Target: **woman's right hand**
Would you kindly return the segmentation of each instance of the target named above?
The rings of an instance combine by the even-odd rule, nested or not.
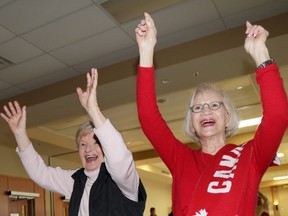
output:
[[[8,124],[16,139],[17,144],[20,150],[20,151],[24,151],[30,143],[30,140],[27,134],[26,129],[26,106],[21,107],[17,101],[14,101],[14,103],[10,102],[6,105],[3,107],[5,111],[0,113],[1,116]]]
[[[3,119],[7,122],[11,130],[15,136],[22,133],[22,132],[26,133],[26,106],[23,106],[22,109],[17,101],[14,101],[14,103],[10,102],[6,105],[3,107],[4,111],[3,113],[1,112],[0,114]]]

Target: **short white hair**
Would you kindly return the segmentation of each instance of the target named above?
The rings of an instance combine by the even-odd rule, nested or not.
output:
[[[207,92],[207,91],[216,93],[216,94],[220,95],[223,99],[223,104],[228,114],[230,119],[225,130],[225,134],[226,138],[230,137],[236,133],[238,129],[239,125],[239,116],[237,111],[226,91],[222,88],[211,83],[204,83],[199,85],[198,85],[195,90],[192,94],[188,104],[185,120],[184,125],[184,129],[186,136],[190,138],[193,142],[200,143],[199,137],[198,136],[195,131],[191,130],[192,126],[192,122],[191,117],[192,112],[190,108],[193,104],[195,97],[200,93]]]

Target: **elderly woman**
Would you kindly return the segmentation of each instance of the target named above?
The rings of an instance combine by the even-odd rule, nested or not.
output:
[[[265,43],[269,33],[263,27],[246,23],[246,32],[245,49],[252,57],[257,65],[256,78],[260,88],[263,111],[263,117],[253,139],[241,145],[227,144],[225,139],[233,134],[238,125],[236,111],[233,107],[225,92],[211,85],[200,85],[192,95],[186,117],[186,133],[192,140],[201,144],[201,150],[193,150],[181,142],[174,136],[159,112],[156,101],[154,78],[153,55],[156,39],[156,28],[153,20],[148,13],[144,13],[145,19],[141,20],[135,30],[140,56],[140,61],[138,69],[137,94],[138,115],[143,131],[169,169],[173,177],[172,192],[173,212],[175,216],[209,215],[216,216],[231,215],[246,216],[255,215],[258,187],[263,175],[275,156],[288,123],[288,107],[286,93],[276,63],[270,57]]]
[[[1,117],[7,122],[16,139],[18,146],[17,151],[28,174],[32,180],[44,188],[51,191],[56,192],[70,198],[69,211],[69,216],[82,216],[93,215],[97,216],[109,215],[114,216],[119,215],[142,216],[145,208],[146,197],[146,193],[137,172],[132,155],[125,144],[123,139],[119,132],[115,129],[108,119],[105,118],[99,109],[96,98],[96,90],[98,78],[97,70],[93,68],[90,73],[87,73],[87,88],[85,92],[80,88],[76,88],[80,102],[93,121],[82,124],[76,134],[76,141],[83,168],[76,170],[64,170],[59,167],[55,168],[51,167],[45,165],[42,159],[34,149],[26,131],[26,106],[21,107],[17,101],[9,103],[4,109],[5,113],[1,113]]]

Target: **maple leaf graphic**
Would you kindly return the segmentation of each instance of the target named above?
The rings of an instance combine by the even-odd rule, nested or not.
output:
[[[205,209],[202,209],[198,212],[195,213],[197,214],[192,216],[207,216],[208,214]]]

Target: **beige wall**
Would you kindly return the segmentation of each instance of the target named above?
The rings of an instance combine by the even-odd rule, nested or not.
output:
[[[154,206],[156,210],[156,214],[159,216],[167,216],[171,208],[171,180],[169,181],[166,177],[162,177],[166,179],[160,179],[163,178],[158,175],[154,177],[152,176],[147,177],[147,175],[144,175],[145,171],[138,170],[141,179],[144,186],[146,190],[147,196],[146,208],[145,209],[144,216],[149,216],[150,214],[150,208]]]
[[[274,216],[284,216],[288,215],[288,185],[286,184],[287,185],[282,185],[274,186],[271,191],[274,201],[278,201],[278,210],[276,210],[275,206],[274,206],[272,201],[271,205],[273,210]]]
[[[269,202],[269,210],[270,216],[284,216],[288,215],[288,185],[286,184],[284,185],[279,185],[277,186],[260,188],[260,191],[268,198]],[[279,202],[278,206],[278,210],[276,210],[276,208],[274,204],[274,201],[278,201]]]
[[[260,188],[261,193],[265,195],[269,201],[269,212],[270,216],[274,216],[275,215],[274,212],[273,200],[272,189],[271,187],[266,187],[264,188]]]
[[[0,174],[3,175],[11,176],[24,177],[28,177],[17,154],[15,149],[8,148],[6,147],[0,146],[0,165],[1,163],[0,170]]]

